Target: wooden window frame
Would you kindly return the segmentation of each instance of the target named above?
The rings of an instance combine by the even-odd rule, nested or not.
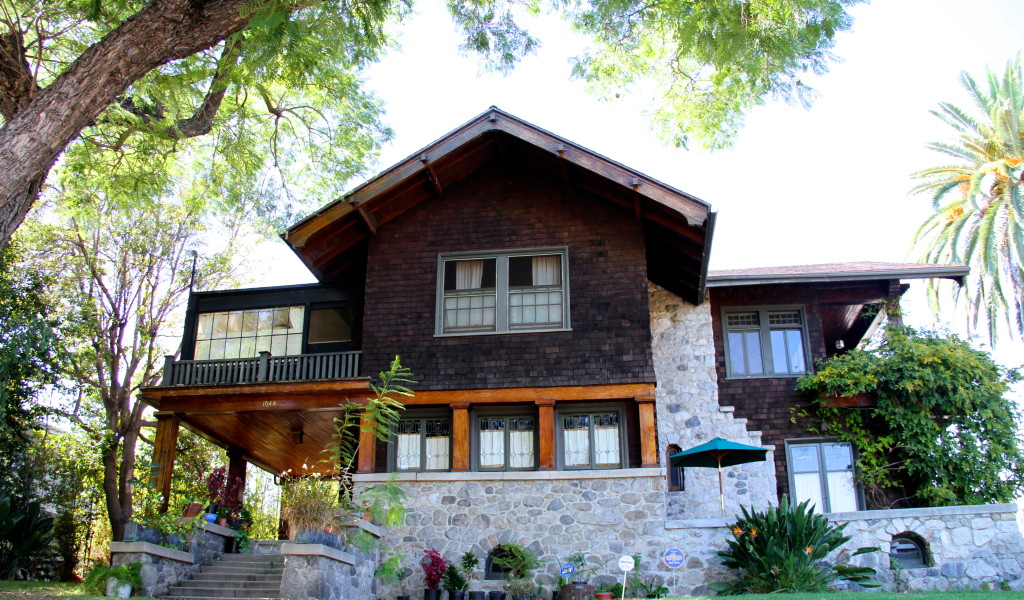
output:
[[[540,437],[538,411],[533,407],[523,407],[510,406],[505,408],[495,407],[481,408],[473,411],[471,415],[471,427],[472,443],[470,447],[471,457],[471,470],[479,472],[534,471],[538,470]],[[534,419],[533,453],[533,463],[532,467],[512,468],[508,466],[509,460],[508,450],[509,430],[505,429],[505,466],[501,468],[481,468],[480,453],[481,448],[479,420],[488,417],[503,417],[507,418],[524,417],[530,417]]]
[[[721,323],[726,379],[794,378],[800,377],[811,371],[811,367],[807,317],[804,305],[764,305],[762,306],[730,306],[721,308]],[[729,333],[740,328],[729,329],[728,318],[729,314],[755,312],[760,316],[758,326],[762,368],[762,374],[733,373],[730,357],[730,348]],[[773,358],[770,335],[772,330],[793,329],[793,327],[770,326],[768,317],[769,313],[795,311],[800,313],[801,342],[804,361],[804,371],[795,373],[791,372],[777,373],[773,371]]]
[[[555,437],[556,469],[566,471],[581,470],[579,471],[625,469],[629,463],[628,454],[628,440],[627,413],[623,404],[618,403],[610,404],[593,404],[567,405],[556,407],[555,414]],[[591,464],[587,466],[566,466],[565,459],[564,417],[570,415],[591,414],[617,412],[619,423],[618,431],[619,453],[620,462],[617,466],[602,465],[594,466],[593,456],[591,456]],[[589,428],[591,439],[591,455],[593,448],[593,427],[592,422]]]
[[[864,510],[865,503],[863,489],[857,480],[856,459],[857,455],[855,446],[850,442],[834,439],[810,438],[812,439],[789,439],[785,440],[786,469],[790,492],[790,497],[797,501],[796,494],[795,472],[793,468],[792,446],[800,446],[813,445],[817,446],[819,464],[818,479],[821,490],[822,498],[827,507],[816,507],[816,511],[820,513],[833,512],[831,508],[832,503],[826,482],[828,472],[822,447],[827,444],[838,445],[845,445],[850,447],[853,463],[851,469],[854,485],[854,496],[858,511]]]
[[[388,471],[392,473],[422,473],[451,472],[454,447],[454,425],[451,411],[440,411],[416,412],[411,414],[407,412],[399,421],[419,421],[424,422],[420,436],[420,446],[421,450],[420,463],[421,469],[408,469],[398,470],[397,465],[397,433],[392,433],[388,440],[387,456],[388,464]],[[426,427],[425,420],[447,419],[449,426],[449,456],[447,468],[442,469],[426,469]]]
[[[518,249],[508,249],[478,252],[443,253],[438,255],[437,270],[437,284],[435,304],[435,337],[456,337],[480,335],[504,335],[509,334],[571,331],[570,308],[568,246],[557,247]],[[535,256],[540,255],[559,255],[561,263],[562,327],[546,327],[512,328],[508,321],[509,304],[508,263],[509,258]],[[495,325],[493,330],[477,331],[457,331],[445,332],[444,327],[444,303],[445,295],[444,285],[445,263],[451,260],[474,260],[477,259],[496,259],[495,290]]]

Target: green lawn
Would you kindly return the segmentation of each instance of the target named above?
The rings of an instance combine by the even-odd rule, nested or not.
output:
[[[52,598],[64,598],[76,600],[94,600],[104,598],[104,596],[97,596],[85,593],[79,584],[71,583],[15,581],[0,581],[0,599],[7,600],[40,600]],[[140,597],[136,600],[148,600]]]

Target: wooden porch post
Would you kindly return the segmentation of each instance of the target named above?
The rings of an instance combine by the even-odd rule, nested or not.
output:
[[[164,513],[168,510],[169,498],[176,451],[176,446],[179,430],[179,419],[172,414],[157,414],[157,427],[153,458],[154,462],[150,478],[161,497],[159,508],[159,512]]]
[[[659,465],[659,459],[657,449],[657,434],[655,412],[655,396],[641,396],[635,398],[639,408],[639,419],[641,439],[641,457],[642,467],[655,467]]]
[[[450,405],[453,412],[452,424],[453,442],[451,472],[464,472],[469,470],[469,448],[470,428],[468,416],[469,402],[457,402]]]
[[[535,401],[538,408],[539,463],[538,469],[544,471],[554,470],[556,466],[555,455],[554,399],[541,399]]]
[[[233,448],[228,450],[227,454],[228,458],[228,482],[233,482],[240,479],[240,486],[238,490],[237,499],[240,504],[244,502],[247,462],[243,456],[241,449]]]
[[[360,416],[359,444],[357,454],[357,473],[373,473],[375,469],[376,447],[376,443],[377,439],[374,433],[374,422],[372,414],[364,410]]]

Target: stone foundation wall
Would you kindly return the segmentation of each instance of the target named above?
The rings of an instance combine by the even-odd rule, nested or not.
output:
[[[202,566],[219,557],[235,534],[235,530],[208,523],[202,523],[190,540],[188,552],[168,548],[151,543],[138,541],[112,542],[110,547],[112,568],[134,562],[143,564],[140,575],[143,583],[142,595],[153,596],[165,594],[170,586],[188,578]]]

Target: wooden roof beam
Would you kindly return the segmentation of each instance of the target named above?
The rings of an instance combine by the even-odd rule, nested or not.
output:
[[[377,222],[375,217],[366,210],[364,206],[358,206],[357,212],[361,218],[362,221],[374,237],[377,233]]]
[[[437,197],[441,198],[444,194],[444,189],[432,164],[426,154],[420,154],[420,161],[424,166],[424,173],[433,190]]]

